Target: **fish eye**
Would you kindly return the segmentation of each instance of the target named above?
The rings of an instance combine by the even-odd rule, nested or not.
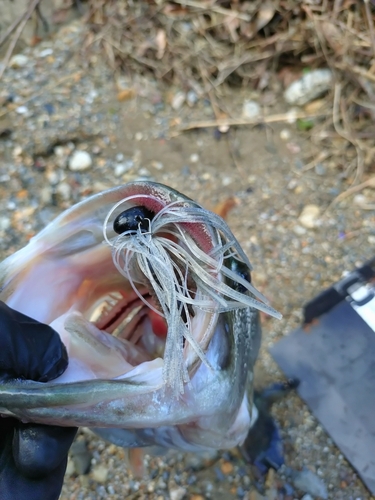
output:
[[[140,206],[136,206],[128,209],[119,214],[114,221],[113,226],[114,231],[118,234],[122,234],[127,231],[137,231],[139,227],[142,232],[148,231],[149,226],[149,222],[154,218],[155,214],[151,211],[144,207]]]

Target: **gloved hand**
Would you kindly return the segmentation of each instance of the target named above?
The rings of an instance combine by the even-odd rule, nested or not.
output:
[[[15,419],[0,416],[0,500],[57,500],[60,494],[67,462],[67,453],[76,433],[77,428],[66,428],[36,424],[24,424]],[[5,381],[14,378],[20,378],[42,382],[46,382],[59,376],[65,371],[68,361],[66,350],[57,333],[47,325],[38,322],[10,308],[0,301],[0,380]]]

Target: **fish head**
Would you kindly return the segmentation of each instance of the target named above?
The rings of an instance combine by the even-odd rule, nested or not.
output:
[[[62,377],[47,383],[14,381],[0,388],[0,413],[12,415],[27,421],[68,426],[72,425],[125,430],[135,444],[160,444],[184,449],[225,448],[235,446],[244,440],[256,413],[252,406],[252,373],[260,342],[259,310],[280,317],[251,283],[249,261],[225,222],[219,217],[173,189],[161,184],[139,181],[120,186],[88,198],[64,212],[38,234],[23,248],[0,264],[0,299],[16,310],[52,327],[58,332],[68,351],[69,365]]]

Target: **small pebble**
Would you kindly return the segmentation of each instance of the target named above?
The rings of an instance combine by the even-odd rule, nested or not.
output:
[[[177,92],[174,96],[171,103],[172,108],[177,111],[178,110],[181,108],[184,103],[186,98],[186,94],[184,92],[180,91],[181,92]]]
[[[318,218],[320,214],[320,208],[316,205],[310,204],[312,205],[306,205],[303,209],[298,219],[301,224],[306,228],[311,229],[316,227],[318,223]]]
[[[259,116],[261,112],[261,109],[259,105],[256,101],[251,100],[247,100],[243,102],[242,113],[243,118],[248,119],[253,119]]]
[[[10,59],[9,66],[11,68],[20,68],[24,67],[28,64],[29,60],[29,59],[26,55],[22,54],[16,54]]]
[[[53,49],[51,48],[47,48],[45,49],[40,52],[39,52],[38,56],[42,58],[44,58],[53,54]]]
[[[198,101],[198,97],[195,91],[191,90],[187,93],[186,98],[186,100],[188,104],[190,107],[194,106],[197,102]]]
[[[293,228],[294,233],[298,235],[302,235],[306,234],[306,229],[298,225],[295,225]]]
[[[22,155],[23,151],[21,146],[17,145],[18,146],[15,146],[12,153],[13,155],[13,157],[17,157]]]
[[[163,479],[164,478],[159,478],[158,483],[157,481],[156,487],[159,489],[165,489],[167,488],[167,484],[166,483]]]
[[[286,141],[290,140],[291,136],[291,134],[290,130],[286,129],[283,129],[280,133],[280,138],[285,141]]]
[[[114,169],[114,174],[116,177],[120,177],[121,176],[132,168],[132,166],[130,166],[126,163],[120,163],[116,165]]]
[[[52,199],[52,190],[51,186],[47,185],[40,190],[40,201],[42,205],[47,205],[51,203]]]
[[[326,175],[326,169],[323,164],[319,163],[317,163],[315,167],[315,173],[320,176],[322,176]]]
[[[28,112],[28,108],[25,106],[22,105],[18,107],[17,106],[16,111],[17,113],[22,115],[27,113]]]
[[[229,473],[233,472],[233,465],[229,462],[223,462],[221,466],[221,470],[223,473],[224,474],[231,474]]]
[[[174,488],[169,490],[170,500],[182,500],[186,494],[186,489],[182,487],[176,487]]]
[[[57,157],[61,158],[65,156],[65,148],[62,146],[56,146],[54,149],[54,153]]]
[[[62,182],[57,186],[56,191],[64,201],[68,201],[70,199],[71,195],[71,189],[70,185],[66,182]]]
[[[6,231],[11,225],[11,220],[7,217],[3,216],[1,217],[0,218],[0,231]]]
[[[199,160],[199,155],[195,153],[193,154],[191,154],[190,158],[190,162],[193,163],[197,163]]]
[[[315,99],[330,89],[332,85],[333,75],[330,69],[326,68],[321,69],[315,69],[305,74],[299,79],[288,86],[284,93],[284,97],[287,103],[301,106]]]
[[[74,151],[69,160],[69,169],[73,171],[84,171],[88,169],[92,166],[92,160],[90,154],[85,151],[84,151],[76,150],[78,151]]]
[[[368,201],[366,197],[362,194],[358,194],[354,196],[353,200],[355,204],[361,206],[365,205]]]
[[[91,475],[92,479],[99,483],[104,483],[107,481],[108,475],[108,468],[103,465],[97,465],[92,471]]]
[[[162,162],[156,161],[152,161],[151,163],[151,167],[156,168],[154,169],[161,171],[159,170],[163,170],[164,166]]]
[[[143,167],[144,168],[140,168],[138,172],[139,176],[144,177],[149,177],[150,175],[150,174],[149,170]]]
[[[318,476],[308,469],[304,469],[298,472],[293,479],[293,483],[296,488],[304,492],[314,496],[320,497],[324,500],[328,499],[328,494],[327,489],[323,481]]]

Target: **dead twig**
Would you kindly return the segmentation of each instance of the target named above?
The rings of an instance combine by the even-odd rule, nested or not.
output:
[[[2,46],[2,45],[9,36],[24,18],[26,16],[27,12],[24,12],[16,19],[14,21],[7,29],[4,33],[0,39],[0,46]]]
[[[326,212],[335,204],[351,195],[352,195],[361,191],[367,187],[374,187],[375,189],[375,176],[373,176],[368,179],[360,184],[358,184],[354,186],[352,186],[336,197],[331,203],[326,210]]]
[[[362,151],[353,135],[341,126],[339,116],[341,107],[341,113],[343,120],[347,127],[349,127],[349,122],[346,115],[345,107],[340,105],[341,93],[341,84],[337,83],[336,82],[334,90],[333,115],[333,121],[334,127],[337,133],[338,134],[353,145],[356,151],[357,157],[357,164],[356,175],[352,183],[355,183],[361,179],[363,173],[364,167],[364,160]]]
[[[32,0],[29,5],[28,9],[25,15],[21,21],[20,21],[11,41],[3,61],[3,65],[0,69],[0,79],[1,79],[8,65],[14,49],[27,22],[34,11],[39,4],[40,0]]]
[[[310,114],[302,111],[300,112],[296,112],[291,115],[290,113],[283,113],[250,119],[238,118],[228,118],[217,120],[196,121],[184,126],[179,127],[178,131],[172,132],[172,137],[181,133],[195,129],[216,127],[216,128],[236,126],[256,125],[283,122],[287,122],[291,120],[306,119],[321,117],[326,116],[329,112],[322,112],[314,114]]]
[[[369,0],[364,0],[365,11],[369,28],[373,53],[374,58],[375,56],[375,35],[373,19],[370,9],[369,4]]]
[[[239,12],[231,9],[226,9],[218,6],[212,5],[204,5],[201,1],[187,0],[174,0],[174,4],[175,3],[185,6],[189,6],[194,8],[217,13],[226,16],[231,16],[229,17],[240,19],[248,22],[251,20],[251,16]]]

